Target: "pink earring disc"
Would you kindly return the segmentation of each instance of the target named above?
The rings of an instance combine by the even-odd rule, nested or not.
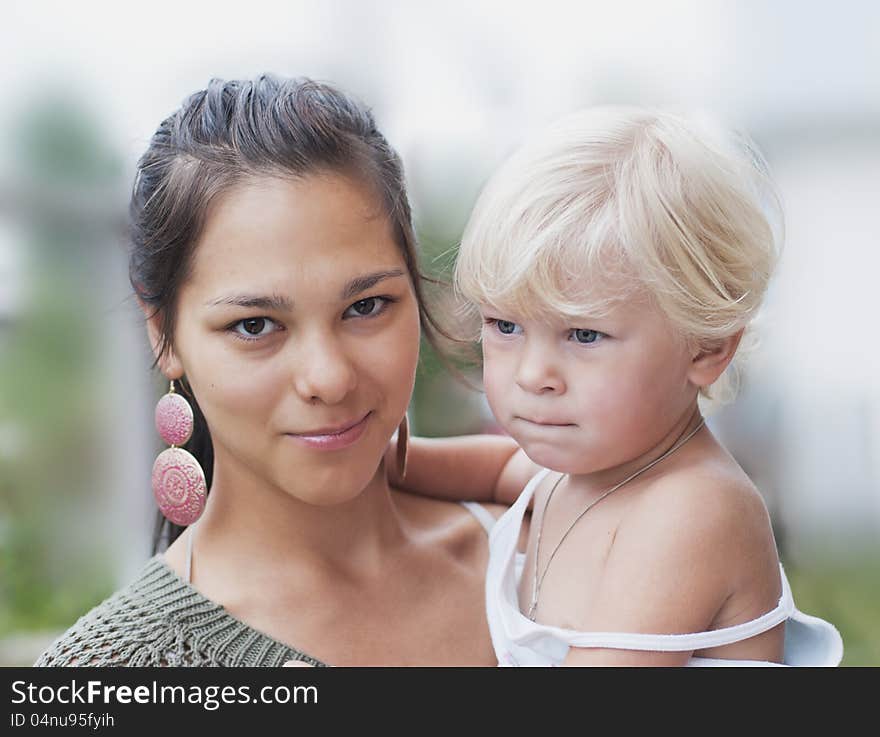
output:
[[[157,403],[155,411],[155,425],[161,437],[170,445],[183,445],[190,437],[193,430],[193,412],[191,407],[184,397],[176,393],[167,393]]]
[[[197,460],[188,451],[178,448],[168,448],[158,455],[152,469],[152,486],[155,499],[162,514],[173,523],[182,526],[188,526],[197,520],[204,509],[206,498],[206,483],[203,471]]]

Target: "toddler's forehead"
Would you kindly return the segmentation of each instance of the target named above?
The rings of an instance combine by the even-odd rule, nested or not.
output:
[[[535,294],[536,305],[539,310],[564,316],[590,316],[603,317],[619,311],[628,304],[647,302],[649,298],[646,286],[632,275],[620,272],[607,271],[578,275],[560,275]]]
[[[627,299],[645,290],[645,285],[631,273],[622,269],[608,270],[594,269],[580,273],[560,273],[555,276],[550,292],[554,293],[556,298],[587,307],[599,304],[608,304]]]
[[[490,300],[481,301],[478,305],[481,311],[513,320],[525,320],[550,324],[577,322],[585,318],[612,319],[653,307],[654,303],[646,289],[641,285],[631,282],[626,284],[607,284],[600,288],[575,288],[551,290],[547,289],[510,292]]]

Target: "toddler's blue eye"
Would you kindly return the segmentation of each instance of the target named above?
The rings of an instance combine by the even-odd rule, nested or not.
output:
[[[573,334],[576,341],[583,344],[590,344],[596,342],[602,334],[596,330],[582,329],[574,329]]]
[[[516,328],[516,323],[504,320],[497,320],[497,326],[500,333],[509,335],[514,333]]]

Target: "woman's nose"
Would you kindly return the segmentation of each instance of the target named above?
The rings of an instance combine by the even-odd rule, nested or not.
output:
[[[524,391],[532,394],[561,393],[565,391],[565,383],[561,373],[553,358],[552,354],[546,346],[536,344],[524,347],[517,366],[515,377],[516,384]]]
[[[312,339],[297,346],[297,359],[295,363],[294,384],[296,390],[303,400],[309,402],[319,401],[329,405],[340,403],[357,386],[357,373],[343,346],[338,340],[332,337],[321,336]]]

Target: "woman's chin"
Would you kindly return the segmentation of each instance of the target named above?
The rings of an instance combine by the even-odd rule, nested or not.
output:
[[[372,464],[366,465],[347,463],[332,467],[309,470],[301,468],[288,474],[282,474],[277,485],[289,496],[299,501],[313,506],[328,507],[346,504],[360,497],[382,471],[377,461],[376,468],[371,468]]]

